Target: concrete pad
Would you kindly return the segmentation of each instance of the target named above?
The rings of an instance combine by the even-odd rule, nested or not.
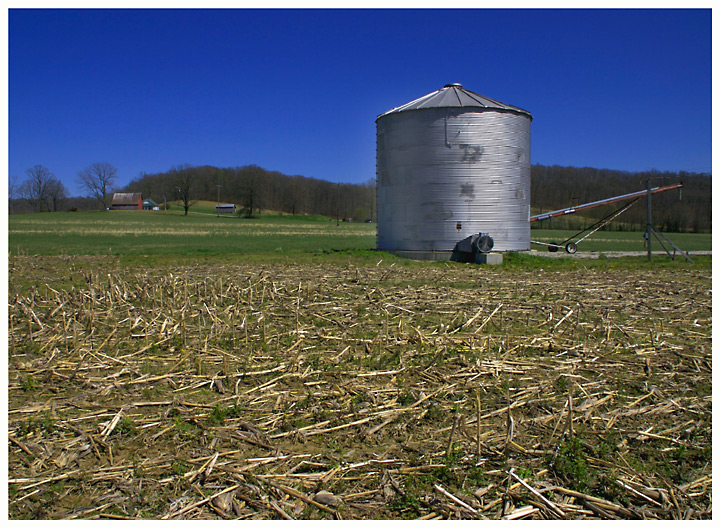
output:
[[[496,265],[501,265],[503,262],[503,257],[502,253],[480,253],[475,255],[475,263],[479,264]]]

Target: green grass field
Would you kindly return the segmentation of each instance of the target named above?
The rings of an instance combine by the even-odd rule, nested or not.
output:
[[[8,219],[8,250],[11,255],[227,255],[321,253],[351,250],[373,250],[376,245],[376,224],[346,223],[323,217],[269,215],[254,219],[215,215],[211,206],[202,203],[196,205],[186,217],[178,207],[165,211],[111,211],[11,215]],[[578,252],[644,251],[642,232],[599,231],[578,245]],[[681,248],[690,252],[711,250],[711,234],[669,234],[668,237]],[[531,230],[531,240],[560,243],[575,232],[558,230]],[[661,253],[661,247],[655,242],[654,249]],[[545,250],[542,246],[532,245],[532,249]]]
[[[643,232],[613,231],[598,231],[578,244],[578,252],[594,251],[599,252],[619,251],[626,252],[645,251]],[[680,233],[665,233],[663,234],[684,251],[712,251],[712,234]],[[531,240],[546,243],[561,243],[578,232],[577,231],[563,230],[531,230]],[[653,240],[653,251],[662,252],[662,248],[654,237]],[[542,246],[532,244],[532,249],[545,250]],[[574,241],[579,240],[575,237]]]
[[[339,223],[331,219],[314,217],[270,216],[253,219],[245,219],[234,216],[222,216],[192,211],[187,217],[176,209],[168,211],[114,211],[13,215],[9,217],[8,246],[11,254],[65,255],[97,255],[101,254],[124,255],[206,255],[334,251],[353,249],[371,249],[375,247],[375,226],[371,224]]]

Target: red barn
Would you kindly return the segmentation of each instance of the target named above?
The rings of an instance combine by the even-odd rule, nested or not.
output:
[[[110,210],[142,210],[143,206],[142,193],[114,193]]]

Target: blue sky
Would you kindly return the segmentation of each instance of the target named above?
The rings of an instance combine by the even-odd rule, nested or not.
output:
[[[269,170],[342,182],[363,183],[375,176],[375,119],[379,114],[457,81],[473,91],[532,112],[532,162],[638,171],[650,169],[710,172],[712,163],[712,18],[710,10],[487,10],[483,9],[329,10],[10,10],[8,16],[8,157],[10,177],[25,180],[25,170],[38,164],[48,167],[75,195],[81,192],[75,181],[78,172],[94,162],[106,161],[117,167],[120,186],[142,173],[160,172],[179,164],[230,166],[257,164]]]

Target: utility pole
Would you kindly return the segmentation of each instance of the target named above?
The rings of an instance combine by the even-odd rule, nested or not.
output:
[[[649,178],[647,181],[647,220],[646,231],[645,235],[647,243],[647,253],[648,261],[651,261],[652,257],[652,235],[651,231],[652,219],[651,196],[651,182]]]
[[[219,216],[219,207],[218,207],[220,204],[220,190],[222,186],[221,184],[216,184],[218,191],[217,198],[216,211],[218,218]]]

